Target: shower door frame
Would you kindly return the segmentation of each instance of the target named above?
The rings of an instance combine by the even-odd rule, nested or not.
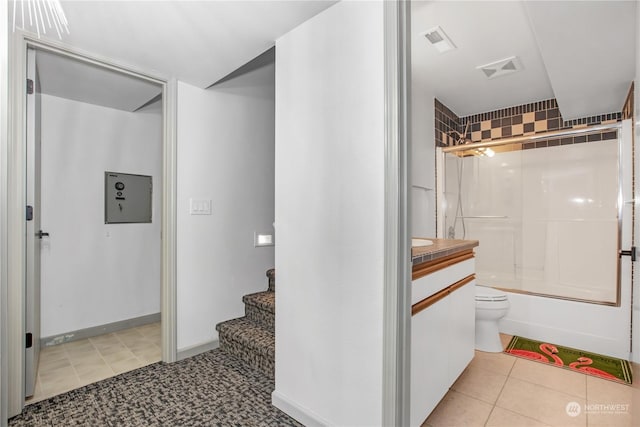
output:
[[[625,246],[623,242],[623,219],[625,215],[623,211],[624,205],[632,199],[632,187],[628,189],[629,197],[625,199],[623,192],[624,179],[623,172],[623,152],[624,148],[622,122],[616,122],[615,124],[603,125],[597,125],[581,128],[542,133],[530,136],[516,137],[483,143],[475,143],[443,148],[438,148],[439,153],[437,171],[445,171],[445,155],[448,153],[500,146],[518,144],[529,141],[543,140],[579,134],[589,134],[614,129],[617,133],[618,159],[617,163],[618,175],[617,204],[617,215],[618,229],[617,238],[618,254],[620,254]],[[519,289],[495,286],[495,288],[508,292],[574,301],[579,302],[619,307],[621,303],[621,291],[622,283],[621,276],[622,260],[621,255],[617,264],[616,281],[616,298],[615,302],[594,300],[558,295],[541,293]],[[442,204],[443,200],[437,204],[437,230],[445,237],[445,215],[440,212],[444,209]],[[444,197],[444,186],[438,186],[438,193]],[[633,212],[630,216],[633,222]],[[444,185],[444,178],[440,180]],[[485,218],[494,218],[492,215]],[[520,150],[517,148],[512,151]],[[630,181],[633,182],[633,176]]]
[[[630,355],[631,343],[631,312],[632,274],[633,263],[630,257],[620,257],[617,269],[617,297],[615,303],[601,303],[573,298],[544,295],[512,289],[501,289],[508,292],[512,307],[509,313],[501,322],[501,332],[542,340],[553,341],[577,348],[628,359]],[[633,154],[632,121],[627,119],[613,124],[589,126],[584,128],[564,130],[521,137],[506,138],[496,141],[441,148],[437,148],[436,162],[438,171],[436,186],[438,197],[444,197],[444,154],[453,152],[485,147],[493,147],[530,141],[551,139],[563,136],[575,135],[614,130],[618,131],[618,251],[629,248],[633,243],[632,231],[634,226],[633,179]],[[443,198],[437,201],[437,232],[441,238],[445,230]]]

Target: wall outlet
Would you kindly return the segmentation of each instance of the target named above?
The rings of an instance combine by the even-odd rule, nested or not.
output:
[[[198,199],[190,198],[190,209],[189,211],[191,215],[211,215],[212,211],[212,200]]]
[[[254,232],[254,246],[257,247],[270,246],[274,246],[274,242],[273,235],[271,234],[260,234],[256,232]]]

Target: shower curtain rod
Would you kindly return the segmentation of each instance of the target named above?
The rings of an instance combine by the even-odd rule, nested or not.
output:
[[[442,153],[447,153],[470,150],[471,149],[494,147],[499,146],[543,139],[547,139],[565,136],[576,135],[612,129],[617,129],[621,128],[621,122],[618,122],[610,124],[602,125],[595,125],[579,128],[566,129],[525,136],[520,136],[485,142],[471,143],[442,148]]]

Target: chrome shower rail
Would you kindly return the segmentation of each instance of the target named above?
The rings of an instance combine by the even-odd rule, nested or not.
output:
[[[613,129],[617,130],[621,128],[621,122],[611,123],[613,124],[599,125],[595,125],[578,128],[566,129],[525,136],[521,136],[501,139],[492,141],[472,143],[465,144],[448,147],[442,147],[442,153],[449,153],[468,150],[472,149],[494,147],[531,141],[554,138],[565,136],[570,136],[593,133],[606,130]]]

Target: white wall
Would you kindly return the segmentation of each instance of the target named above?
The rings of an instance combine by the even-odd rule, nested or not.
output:
[[[44,239],[42,247],[41,320],[43,338],[67,332],[155,313],[160,311],[160,287],[161,161],[162,157],[161,118],[160,114],[132,113],[46,95],[42,95],[42,228],[51,235]],[[149,224],[104,224],[104,175],[105,171],[153,175],[153,222]]]
[[[217,341],[215,325],[219,322],[244,315],[244,306],[241,299],[243,295],[267,289],[266,269],[274,267],[274,247],[254,247],[254,232],[273,233],[274,207],[274,65],[268,65],[206,90],[183,83],[178,84],[177,137],[178,152],[177,261],[177,338],[179,351]],[[189,215],[189,198],[212,200],[212,215]]]
[[[412,236],[417,237],[436,237],[435,159],[434,100],[433,91],[429,88],[421,86],[418,79],[412,77],[411,112],[411,172],[412,176],[411,201],[411,216]]]
[[[276,267],[278,277],[276,291],[276,387],[273,397],[273,404],[306,424],[353,425],[380,425],[382,420],[382,368],[384,225],[384,90],[383,2],[339,2],[276,41],[276,228],[277,232]]]
[[[411,90],[411,176],[411,223],[412,237],[436,237],[436,227],[435,154],[435,117],[434,106],[435,90],[418,73],[425,73],[414,65],[411,69],[412,86]],[[419,28],[424,24],[419,20],[424,18],[424,12],[421,12],[426,3],[413,1],[411,5],[412,9],[412,28]],[[424,37],[415,31],[412,37],[412,56],[416,57],[424,55],[423,49]]]

